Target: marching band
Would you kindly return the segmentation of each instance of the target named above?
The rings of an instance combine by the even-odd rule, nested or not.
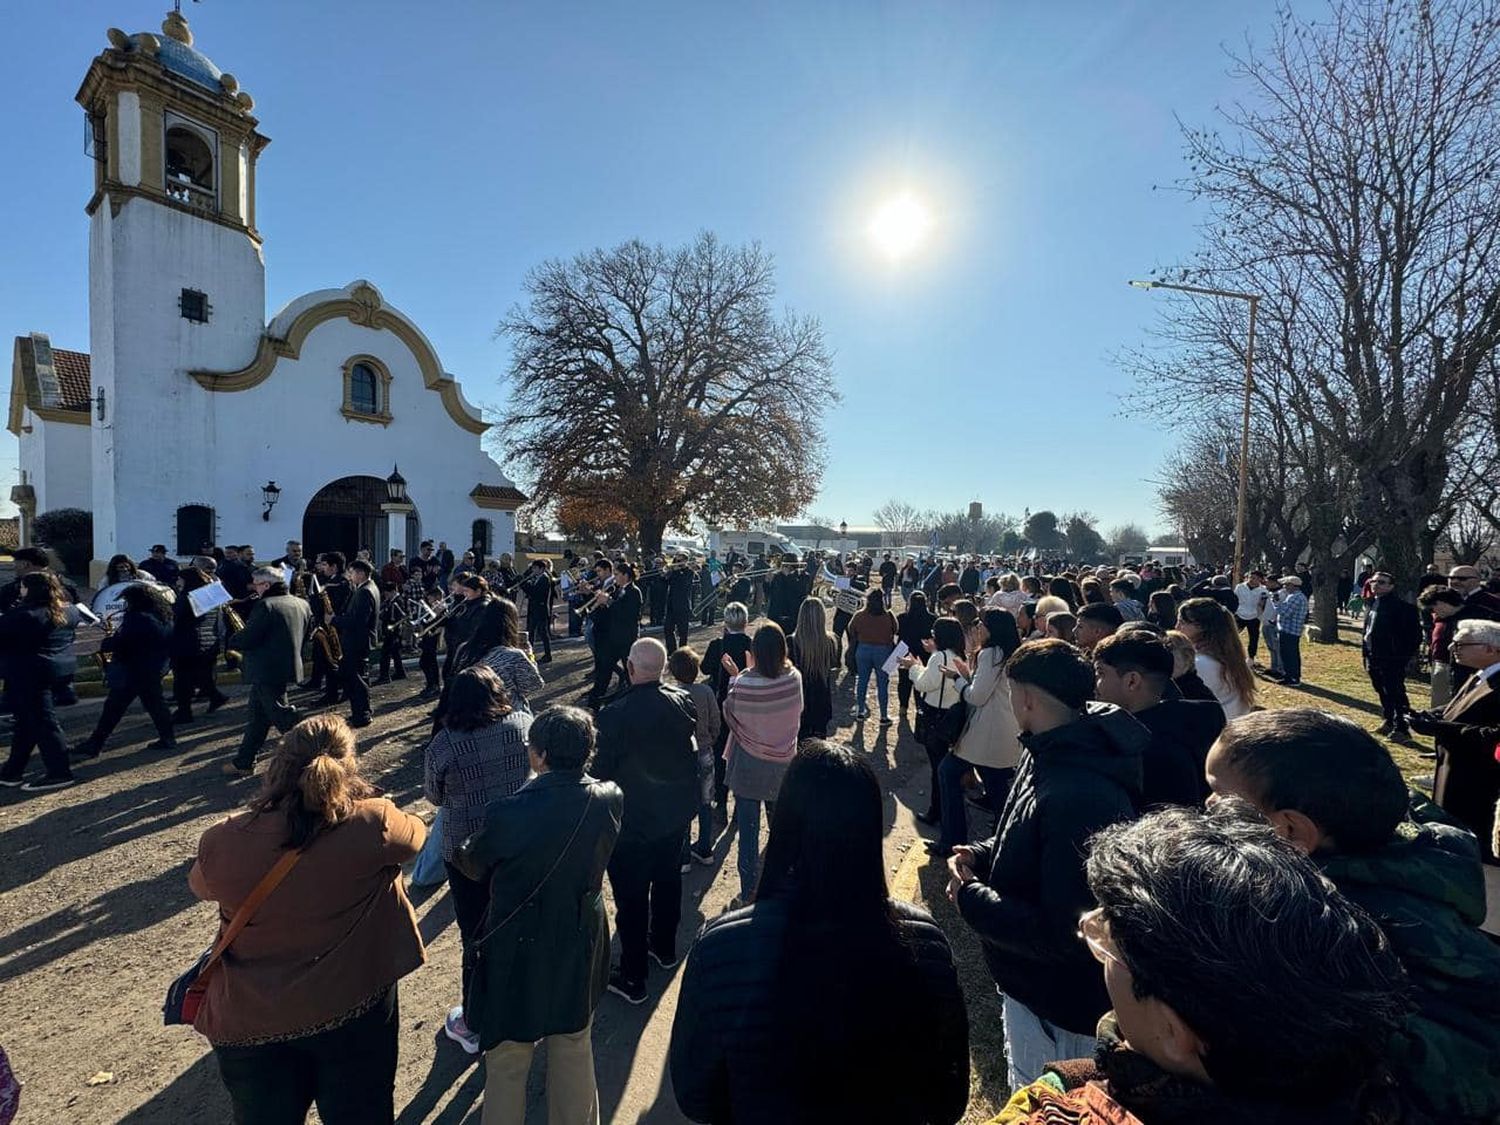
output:
[[[834,608],[835,626],[855,612],[871,566],[867,560],[835,559],[833,569],[821,553],[748,558],[686,552],[651,559],[644,570],[618,552],[586,559],[566,551],[556,572],[550,558],[532,558],[518,572],[510,554],[488,559],[476,548],[455,565],[452,553],[427,541],[409,561],[396,549],[377,574],[365,551],[351,561],[340,551],[322,552],[309,564],[297,542],[271,564],[257,564],[249,546],[201,555],[179,565],[159,545],[139,567],[123,554],[111,560],[107,582],[94,599],[66,614],[56,643],[70,646],[77,627],[97,628],[104,638],[97,658],[119,697],[114,714],[139,697],[157,721],[160,747],[173,746],[173,727],[194,721],[192,704],[201,697],[211,713],[226,702],[213,673],[221,653],[228,668],[238,666],[241,647],[264,645],[265,623],[255,624],[269,600],[290,599],[303,607],[289,617],[282,602],[275,614],[292,622],[280,643],[296,650],[295,658],[278,661],[294,678],[262,699],[263,720],[281,722],[296,711],[285,699],[286,686],[315,694],[316,705],[349,704],[354,725],[370,722],[370,665],[379,655],[374,684],[407,679],[406,657],[415,654],[424,682],[414,701],[440,700],[444,686],[459,670],[489,657],[498,645],[518,648],[534,665],[551,662],[555,609],[565,610],[568,636],[582,639],[593,655],[583,702],[600,707],[617,685],[629,683],[624,659],[646,620],[661,627],[669,650],[687,644],[693,628],[712,625],[731,601],[765,614],[791,632],[801,600],[813,593]],[[176,710],[169,719],[161,701],[160,680],[170,666]],[[109,731],[106,727],[75,748],[75,756],[97,755]],[[161,635],[146,645],[116,639],[128,617],[132,637]],[[57,693],[71,692],[71,675],[52,686]],[[267,663],[263,649],[255,655],[258,668]],[[304,652],[311,671],[302,680]]]

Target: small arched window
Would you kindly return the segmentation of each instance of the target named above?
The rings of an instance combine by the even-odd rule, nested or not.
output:
[[[390,410],[390,388],[391,376],[383,363],[371,356],[356,356],[349,359],[344,366],[344,398],[342,412],[347,419],[387,424],[393,419]]]
[[[168,197],[178,202],[206,209],[216,209],[216,188],[213,150],[208,141],[197,131],[184,125],[173,125],[167,129],[165,140],[165,187]]]
[[[352,409],[360,413],[373,414],[378,413],[378,389],[376,373],[367,363],[357,363],[352,368],[350,378],[350,400]]]

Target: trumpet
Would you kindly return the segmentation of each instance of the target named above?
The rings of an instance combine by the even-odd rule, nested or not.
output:
[[[451,594],[443,599],[438,608],[433,609],[424,602],[419,606],[419,613],[425,614],[425,619],[413,626],[413,636],[420,641],[448,621],[465,601],[463,595]]]
[[[602,608],[609,603],[598,600],[602,597],[607,597],[612,601],[614,581],[612,575],[599,590],[590,593],[588,602],[577,609],[577,617],[586,620],[598,609]]]

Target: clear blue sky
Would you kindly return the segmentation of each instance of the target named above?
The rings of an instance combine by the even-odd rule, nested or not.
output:
[[[514,3],[369,0],[213,0],[184,6],[199,48],[250,91],[270,146],[259,163],[258,214],[268,267],[268,311],[305,291],[367,277],[423,327],[472,402],[499,406],[508,347],[493,331],[534,263],[634,237],[676,244],[707,228],[732,241],[757,239],[776,256],[783,301],[822,320],[845,399],[828,417],[829,467],[815,513],[861,525],[889,495],[948,510],[980,498],[989,510],[1089,508],[1108,526],[1126,519],[1161,528],[1149,479],[1172,436],[1119,412],[1128,384],[1110,356],[1141,339],[1165,296],[1128,289],[1125,280],[1183,256],[1194,246],[1195,209],[1181,194],[1161,189],[1184,170],[1175,116],[1201,123],[1233,92],[1222,47],[1265,32],[1271,7],[1224,0],[937,3]],[[167,0],[71,0],[23,5],[11,14],[13,49],[0,76],[0,130],[9,159],[0,186],[0,337],[45,330],[57,346],[87,350],[86,204],[92,179],[75,92],[109,25],[157,31]],[[931,245],[896,267],[873,252],[865,228],[875,203],[903,188],[924,199],[936,218]],[[0,499],[15,479],[15,440],[0,442]]]

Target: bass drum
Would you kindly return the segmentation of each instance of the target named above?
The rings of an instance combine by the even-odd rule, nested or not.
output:
[[[175,602],[176,592],[171,588],[157,581],[143,578],[136,580],[115,583],[105,587],[96,594],[90,607],[94,614],[109,625],[111,629],[117,627],[125,609],[122,597],[123,591],[132,586],[145,586],[170,606]]]

